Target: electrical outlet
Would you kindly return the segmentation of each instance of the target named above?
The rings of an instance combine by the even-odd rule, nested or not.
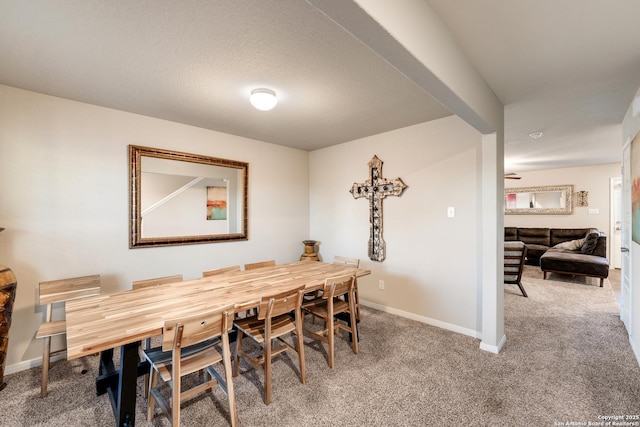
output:
[[[379,280],[379,288],[380,290],[384,290],[384,280]]]
[[[450,219],[451,218],[455,217],[455,207],[448,207],[447,211],[447,215]]]

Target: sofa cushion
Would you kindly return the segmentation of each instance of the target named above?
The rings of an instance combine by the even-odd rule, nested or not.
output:
[[[518,240],[517,235],[517,227],[505,227],[505,233],[504,240],[507,241],[516,241]]]
[[[584,238],[580,239],[572,240],[556,244],[553,248],[561,249],[565,249],[573,251],[576,251],[581,250],[587,238]]]
[[[586,228],[551,228],[550,231],[550,242],[549,246],[553,247],[558,244],[564,242],[578,239],[585,238],[588,233],[594,229]]]
[[[599,236],[601,235],[597,232],[591,232],[586,236],[585,241],[580,250],[582,254],[592,255],[598,243]]]
[[[543,255],[540,259],[540,263],[542,271],[553,271],[606,278],[609,272],[609,263],[606,258],[594,255],[587,255],[583,254],[579,251],[571,251],[552,248]]]
[[[518,240],[523,241],[529,248],[529,244],[533,244],[538,245],[549,247],[550,245],[550,228],[518,228]]]
[[[594,250],[593,255],[597,255],[603,257],[607,257],[607,238],[605,233],[601,232],[600,231],[598,242],[595,249]]]

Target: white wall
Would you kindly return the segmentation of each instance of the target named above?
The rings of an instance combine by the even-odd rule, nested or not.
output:
[[[361,266],[372,270],[372,274],[359,280],[359,290],[362,300],[379,308],[479,338],[481,329],[481,270],[479,263],[481,238],[480,199],[482,150],[480,134],[456,116],[401,129],[312,152],[310,156],[310,198],[311,238],[320,241],[319,255],[329,262],[336,255],[361,258]],[[409,186],[400,197],[387,197],[384,201],[384,236],[387,246],[387,258],[382,263],[368,260],[367,245],[369,234],[369,201],[363,198],[355,200],[349,192],[354,182],[364,182],[368,176],[368,162],[376,154],[383,162],[383,177],[389,179],[400,177]],[[447,218],[447,207],[455,207],[455,218]],[[385,290],[378,290],[378,280],[385,281]]]
[[[308,153],[258,141],[114,110],[43,95],[0,85],[0,226],[7,229],[0,234],[0,263],[13,269],[18,281],[8,352],[6,373],[23,368],[33,359],[41,357],[42,342],[34,340],[35,332],[44,315],[37,303],[37,285],[39,281],[100,273],[105,293],[128,289],[132,280],[182,273],[187,279],[199,277],[203,270],[233,264],[271,259],[284,263],[298,259],[304,248],[302,240],[309,238],[309,212]],[[249,162],[249,241],[138,249],[128,249],[128,169],[127,148],[129,144],[169,149]]]
[[[621,177],[621,163],[611,163],[598,165],[519,172],[521,180],[505,180],[505,188],[541,186],[550,185],[574,185],[574,191],[588,191],[589,207],[577,207],[575,193],[573,196],[574,210],[573,214],[567,215],[505,215],[504,223],[506,227],[539,227],[562,228],[585,228],[594,227],[608,235],[610,234],[610,178]],[[588,209],[598,209],[598,214],[590,214]],[[611,243],[608,238],[607,243],[609,252]]]

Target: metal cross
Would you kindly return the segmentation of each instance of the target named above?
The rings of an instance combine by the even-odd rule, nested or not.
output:
[[[383,231],[383,208],[382,201],[387,195],[396,196],[400,196],[406,186],[400,177],[389,181],[382,177],[382,168],[383,162],[375,155],[368,164],[370,171],[370,178],[363,183],[354,183],[350,191],[354,198],[366,197],[369,201],[370,205],[370,236],[368,244],[368,255],[371,260],[378,261],[383,261],[385,258],[385,249],[386,245],[382,237]]]

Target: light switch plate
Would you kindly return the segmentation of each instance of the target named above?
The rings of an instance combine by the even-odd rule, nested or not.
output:
[[[447,214],[448,217],[451,218],[455,217],[455,208],[453,207],[448,207]]]

